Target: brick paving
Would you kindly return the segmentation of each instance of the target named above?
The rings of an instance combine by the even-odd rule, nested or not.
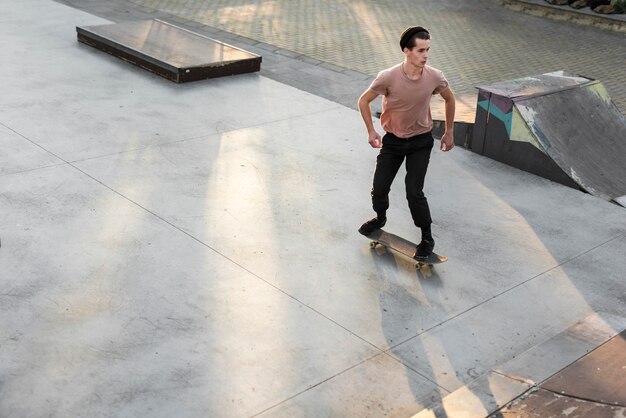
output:
[[[560,22],[511,10],[494,0],[475,0],[466,3],[453,0],[422,1],[410,0],[306,0],[292,1],[260,0],[109,0],[100,2],[101,15],[106,15],[105,9],[117,10],[113,20],[124,20],[124,9],[128,18],[137,18],[141,14],[163,17],[191,27],[203,28],[214,34],[228,35],[226,41],[249,49],[259,48],[267,65],[266,54],[271,53],[269,74],[284,82],[353,107],[359,94],[379,70],[401,61],[403,57],[397,44],[399,32],[409,25],[420,24],[428,27],[433,36],[430,63],[446,73],[462,106],[475,107],[475,86],[557,70],[564,70],[602,81],[622,113],[626,112],[626,34],[568,22]],[[91,0],[66,0],[61,2],[87,9],[94,7]],[[283,64],[282,69],[272,64]]]

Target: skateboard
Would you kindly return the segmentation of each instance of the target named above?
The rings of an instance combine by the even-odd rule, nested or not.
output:
[[[427,266],[431,268],[436,264],[439,264],[447,261],[447,257],[439,255],[433,252],[424,260],[414,259],[415,251],[417,245],[407,240],[392,233],[379,229],[366,237],[372,240],[370,247],[375,248],[380,245],[395,251],[403,255],[412,259],[416,262],[416,269],[420,270],[422,266]]]

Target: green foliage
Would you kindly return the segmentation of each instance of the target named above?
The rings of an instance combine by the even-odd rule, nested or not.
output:
[[[617,13],[626,13],[626,0],[613,0],[612,3]]]

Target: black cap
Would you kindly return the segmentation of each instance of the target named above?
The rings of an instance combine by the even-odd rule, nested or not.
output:
[[[414,35],[421,32],[426,32],[424,33],[429,34],[428,30],[420,26],[413,26],[415,27],[410,27],[408,28],[402,33],[400,41],[400,46],[402,50],[406,47],[407,47],[409,42]]]

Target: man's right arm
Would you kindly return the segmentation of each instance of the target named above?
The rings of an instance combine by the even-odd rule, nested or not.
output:
[[[382,144],[381,138],[377,131],[375,130],[372,118],[371,107],[371,102],[377,98],[378,94],[368,89],[360,96],[358,102],[358,106],[359,110],[367,129],[368,135],[368,141],[371,146],[375,148],[380,148]]]

